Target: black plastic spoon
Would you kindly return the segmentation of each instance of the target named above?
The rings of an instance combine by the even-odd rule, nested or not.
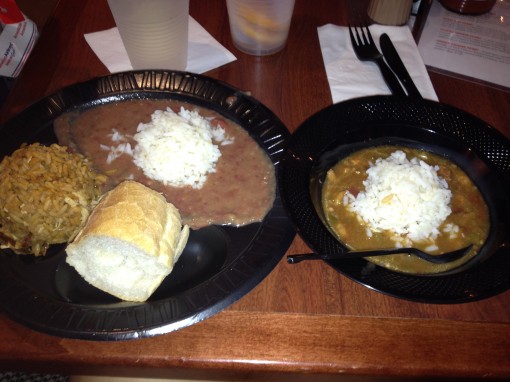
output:
[[[399,254],[412,254],[427,261],[438,264],[450,262],[457,260],[467,254],[474,245],[470,245],[470,246],[446,253],[436,255],[432,255],[416,248],[376,249],[378,250],[354,251],[348,251],[343,253],[333,254],[319,254],[315,253],[290,255],[286,257],[289,264],[295,264],[305,260],[333,260],[352,259],[376,256]]]

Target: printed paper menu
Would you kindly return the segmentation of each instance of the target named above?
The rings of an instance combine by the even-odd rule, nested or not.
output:
[[[419,41],[418,47],[426,66],[473,78],[510,88],[510,0],[498,0],[495,6],[489,13],[475,16],[458,14],[447,10],[437,1],[433,1]]]

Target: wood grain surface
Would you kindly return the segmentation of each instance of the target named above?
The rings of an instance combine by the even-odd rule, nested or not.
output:
[[[257,380],[376,380],[420,378],[510,378],[510,292],[476,302],[450,305],[415,303],[387,296],[369,289],[341,275],[322,262],[311,262],[289,266],[283,258],[270,275],[247,295],[224,311],[194,326],[153,338],[127,342],[103,343],[63,339],[32,331],[0,314],[0,369],[80,374]],[[224,0],[191,0],[190,13],[200,24],[237,57],[236,61],[205,74],[249,92],[267,106],[293,131],[309,116],[332,103],[317,36],[317,27],[329,23],[348,25],[348,2],[335,0],[312,1],[297,0],[287,47],[280,53],[265,57],[250,56],[237,51],[232,44]],[[83,34],[113,27],[114,23],[105,0],[60,0],[44,26],[40,39],[0,113],[0,122],[4,122],[33,102],[66,86],[109,73],[85,42]],[[430,71],[431,78],[440,100],[476,115],[510,138],[510,92]],[[309,249],[297,235],[287,254],[305,252]],[[366,6],[367,1],[358,1],[355,6]]]

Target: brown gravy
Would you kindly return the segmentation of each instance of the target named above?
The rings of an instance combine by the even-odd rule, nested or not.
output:
[[[98,171],[108,175],[109,179],[105,191],[112,188],[125,179],[133,179],[165,195],[166,199],[179,209],[184,223],[195,229],[212,224],[229,224],[238,226],[262,220],[273,204],[276,184],[274,166],[264,151],[249,135],[246,130],[212,110],[172,100],[134,100],[103,105],[81,112],[72,112],[64,114],[55,121],[54,128],[60,144],[65,145],[89,157]],[[201,116],[214,119],[213,123],[219,123],[225,130],[228,136],[234,139],[234,144],[220,146],[221,156],[217,163],[216,172],[209,175],[203,187],[199,190],[188,187],[175,188],[146,177],[134,163],[130,155],[124,154],[107,164],[108,151],[102,149],[100,145],[113,146],[111,136],[114,129],[124,136],[128,136],[132,147],[137,143],[132,138],[140,122],[149,123],[151,114],[156,110],[163,110],[170,106],[177,113],[182,106],[189,110],[197,110]]]

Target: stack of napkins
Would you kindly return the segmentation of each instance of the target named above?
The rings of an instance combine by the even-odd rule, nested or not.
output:
[[[190,16],[189,20],[188,41],[188,60],[186,71],[197,73],[203,73],[233,61],[237,58],[216,40],[194,19]],[[117,28],[116,27],[111,29],[103,31],[85,34],[85,39],[101,61],[102,61],[111,73],[133,70],[123,43]]]
[[[328,24],[318,28],[318,34],[324,62],[334,104],[335,103],[364,96],[391,94],[375,62],[367,61],[360,61],[355,54],[350,40],[348,27],[344,27]],[[415,84],[424,98],[437,101],[438,99],[409,27],[405,26],[400,27],[376,25],[371,25],[369,29],[376,44],[379,48],[379,38],[381,34],[387,33],[393,43]]]

